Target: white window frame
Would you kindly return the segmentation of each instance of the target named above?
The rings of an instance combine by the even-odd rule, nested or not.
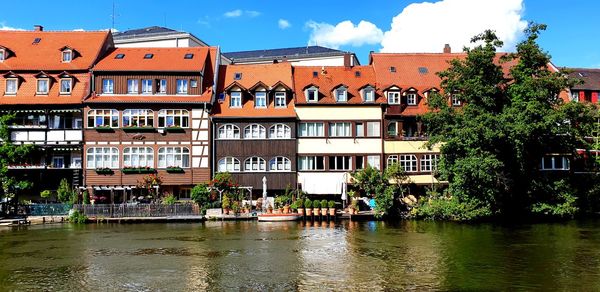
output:
[[[4,49],[0,49],[0,64],[2,61],[3,63],[6,58],[6,50]]]
[[[185,128],[189,128],[189,122],[190,118],[189,115],[189,111],[184,109],[161,109],[158,114],[158,128],[178,127]],[[172,125],[168,123],[169,119],[173,120],[172,121]]]
[[[61,78],[59,82],[59,93],[65,95],[70,95],[72,91],[73,78]],[[69,86],[68,87],[68,91],[64,91],[63,88],[63,82],[68,82]]]
[[[369,137],[380,137],[381,135],[381,123],[378,121],[368,121],[370,122],[366,122],[367,129],[366,136]]]
[[[388,104],[393,105],[400,105],[401,101],[400,96],[400,91],[388,91],[387,94],[387,98]]]
[[[298,135],[301,137],[325,137],[325,126],[323,122],[301,122],[298,127]]]
[[[145,167],[154,168],[154,149],[151,147],[125,147],[123,150],[123,167],[141,168]]]
[[[240,172],[241,170],[241,165],[239,159],[238,159],[234,157],[224,157],[219,160],[218,165],[218,172]]]
[[[291,160],[286,157],[280,156],[279,156],[272,158],[269,162],[269,171],[274,172],[287,172],[291,171]]]
[[[5,94],[8,95],[16,95],[18,91],[18,85],[19,87],[18,78],[7,78],[6,81],[5,86],[6,84],[5,90]],[[8,91],[9,87],[9,82],[14,82],[14,91]]]
[[[256,91],[255,94],[255,108],[267,108],[268,103],[267,100],[267,92],[265,91]],[[261,102],[263,103],[259,104],[259,100],[263,101]]]
[[[376,169],[379,170],[381,169],[381,157],[378,155],[370,155],[366,157],[367,163],[367,165],[371,166],[371,167]]]
[[[242,92],[240,91],[234,91],[230,92],[230,107],[233,108],[241,108],[242,106]]]
[[[237,125],[231,124],[223,124],[225,125],[221,125],[218,129],[218,139],[240,139],[240,129]]]
[[[321,171],[325,170],[325,157],[323,156],[299,156],[298,159],[298,170],[303,171]],[[317,168],[318,164],[317,162],[318,160],[322,160],[321,161],[322,168]]]
[[[178,79],[176,80],[177,90],[177,94],[188,94],[188,79]]]
[[[439,154],[426,154],[421,157],[420,162],[420,171],[423,172],[431,172],[437,170],[437,168],[440,156]]]
[[[364,137],[365,135],[365,123],[363,122],[356,122],[355,125],[354,129],[355,131],[355,136],[358,137]]]
[[[417,102],[418,98],[416,93],[414,92],[408,92],[406,96],[407,101],[407,105],[417,105]]]
[[[244,172],[266,172],[266,162],[263,158],[255,156],[248,158],[244,160]]]
[[[49,92],[50,88],[50,82],[49,78],[38,78],[36,82],[36,94],[45,95],[47,95]],[[40,88],[40,82],[45,82],[46,86],[45,91],[41,91]]]
[[[287,106],[287,95],[285,91],[276,91],[274,95],[275,104],[275,108],[286,108]]]
[[[149,109],[125,109],[122,114],[122,127],[154,127],[154,112]],[[128,121],[125,121],[127,117]],[[135,120],[138,123],[134,123]]]
[[[387,162],[387,167],[389,167],[394,164],[397,164],[399,162],[398,157],[398,155],[390,155],[389,157],[388,155]]]
[[[545,171],[566,171],[570,170],[570,161],[568,157],[563,155],[549,155],[542,157],[541,166],[540,170]],[[557,159],[563,160],[562,161],[562,168],[557,168],[556,165]],[[547,165],[546,161],[546,158],[550,158],[550,165]]]
[[[369,86],[367,87],[366,87],[362,90],[363,94],[363,98],[364,102],[369,103],[374,102],[375,100],[375,89]]]
[[[272,139],[290,139],[291,137],[291,129],[288,125],[282,124],[275,124],[270,127],[269,132],[269,138]]]
[[[265,127],[259,124],[251,124],[244,127],[244,139],[252,140],[253,139],[266,139],[266,131]]]
[[[347,171],[352,169],[352,158],[354,157],[347,155],[341,155],[339,156],[335,155],[337,156],[329,156],[327,161],[331,162],[332,158],[334,161],[333,166],[330,162],[329,165],[329,170],[342,171]],[[342,168],[337,168],[337,161],[341,159]]]
[[[335,89],[335,96],[336,102],[340,103],[344,103],[348,101],[347,92],[347,88],[342,86],[343,87],[337,87],[339,88]]]
[[[93,109],[88,111],[87,116],[88,123],[87,128],[103,127],[108,126],[112,128],[119,128],[119,112],[114,109]],[[107,117],[110,120],[109,125],[104,124]],[[102,124],[98,123],[98,118],[102,116]],[[90,126],[90,118],[93,118],[93,122]]]
[[[68,50],[63,50],[61,55],[62,57],[62,62],[66,63],[70,63],[72,61],[73,57],[73,52],[74,51],[66,49]],[[68,56],[68,58],[65,58],[65,56]]]
[[[351,124],[350,122],[330,122],[329,125],[329,137],[352,137],[352,133]]]
[[[158,151],[158,168],[178,167],[183,168],[190,168],[190,151],[188,147],[182,147],[177,146],[173,147],[160,147]]]
[[[91,147],[86,150],[86,169],[108,168],[115,169],[119,168],[119,152],[118,148],[114,147]],[[100,160],[97,159],[100,158]]]
[[[416,155],[399,155],[399,160],[398,160],[400,165],[405,172],[410,173],[418,172],[418,161]]]
[[[157,82],[157,93],[160,94],[166,94],[167,92],[167,79],[159,79]]]
[[[147,95],[151,95],[153,92],[153,80],[151,79],[142,79],[142,94]]]
[[[451,97],[451,102],[452,106],[461,106],[462,102],[461,103],[460,95],[456,94],[452,94]]]
[[[318,98],[319,92],[318,88],[313,86],[313,87],[308,88],[306,89],[305,94],[307,102],[312,103],[316,103],[318,102]]]
[[[114,80],[109,78],[106,78],[102,79],[102,94],[114,94]]]
[[[128,79],[127,82],[127,93],[130,94],[139,94],[139,80],[137,79]]]

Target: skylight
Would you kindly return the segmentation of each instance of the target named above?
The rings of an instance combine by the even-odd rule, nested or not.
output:
[[[392,66],[390,68],[389,66],[389,70],[391,73],[395,73],[396,71],[396,67]]]
[[[115,59],[123,59],[125,56],[125,54],[117,54],[115,57]]]
[[[360,71],[356,71],[355,73],[355,77],[360,77],[361,76],[361,72]]]
[[[234,75],[234,80],[241,80],[242,78],[242,73],[240,73],[236,72]]]
[[[153,54],[145,54],[144,57],[144,59],[152,59],[153,58]]]
[[[42,38],[35,38],[32,44],[36,44],[40,43],[41,39]]]
[[[428,73],[428,69],[425,67],[419,67],[418,70],[419,73],[422,74],[426,74]]]
[[[188,54],[185,54],[184,59],[192,59],[194,55],[195,54],[190,53],[186,53]]]
[[[312,74],[313,78],[314,78],[318,77],[318,72],[317,71],[313,71]]]

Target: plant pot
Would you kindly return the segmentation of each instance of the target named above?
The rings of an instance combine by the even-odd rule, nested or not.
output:
[[[335,216],[336,214],[336,209],[334,208],[329,208],[329,215],[331,216]]]
[[[273,214],[273,209],[272,208],[268,208],[267,211],[268,214]]]
[[[285,206],[283,209],[283,213],[285,214],[289,214],[290,208],[289,206]]]
[[[250,210],[246,208],[245,210],[244,208],[244,212],[245,214],[249,214],[250,212]]]
[[[319,216],[320,215],[319,210],[321,209],[317,208],[313,208],[313,212],[315,216]]]
[[[328,208],[321,208],[321,215],[323,216],[327,216],[328,212]]]
[[[312,216],[312,209],[310,208],[305,209],[306,211],[306,216]]]
[[[301,215],[304,215],[304,208],[298,208],[297,213]]]

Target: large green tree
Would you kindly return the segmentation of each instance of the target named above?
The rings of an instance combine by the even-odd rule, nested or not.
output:
[[[446,208],[474,216],[440,216],[467,219],[499,215],[513,216],[536,212],[564,216],[572,215],[577,209],[568,176],[556,177],[540,172],[539,167],[543,155],[547,153],[573,153],[576,145],[584,145],[584,125],[589,124],[591,111],[581,104],[563,103],[560,93],[576,83],[564,74],[550,69],[550,56],[537,45],[538,34],[545,29],[544,25],[531,24],[525,31],[525,40],[518,44],[514,54],[497,54],[497,49],[503,45],[493,31],[487,31],[473,38],[474,48],[465,48],[466,58],[451,60],[449,69],[440,73],[444,94],[432,95],[429,103],[433,110],[423,117],[432,136],[430,143],[442,143],[442,159],[440,165],[440,172],[443,178],[449,181],[448,195],[441,198],[462,208]],[[458,94],[464,105],[459,108],[449,106],[447,94]],[[445,205],[434,201],[438,205]]]

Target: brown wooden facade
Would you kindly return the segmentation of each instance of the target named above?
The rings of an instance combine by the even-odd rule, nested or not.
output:
[[[142,80],[152,80],[152,92],[154,93],[147,96],[155,95],[160,97],[161,93],[157,93],[157,85],[159,80],[165,79],[167,83],[166,93],[162,93],[162,95],[182,95],[177,93],[177,80],[187,80],[188,88],[187,95],[195,95],[197,96],[203,94],[202,89],[206,87],[204,81],[200,72],[191,72],[184,74],[163,72],[154,75],[141,73],[135,74],[107,74],[102,71],[102,74],[94,73],[94,91],[100,95],[102,92],[103,79],[112,79],[114,83],[114,89],[112,94],[117,95],[128,95],[128,80],[138,80],[138,92],[142,94]],[[195,87],[192,87],[192,80],[196,80],[197,84]]]

